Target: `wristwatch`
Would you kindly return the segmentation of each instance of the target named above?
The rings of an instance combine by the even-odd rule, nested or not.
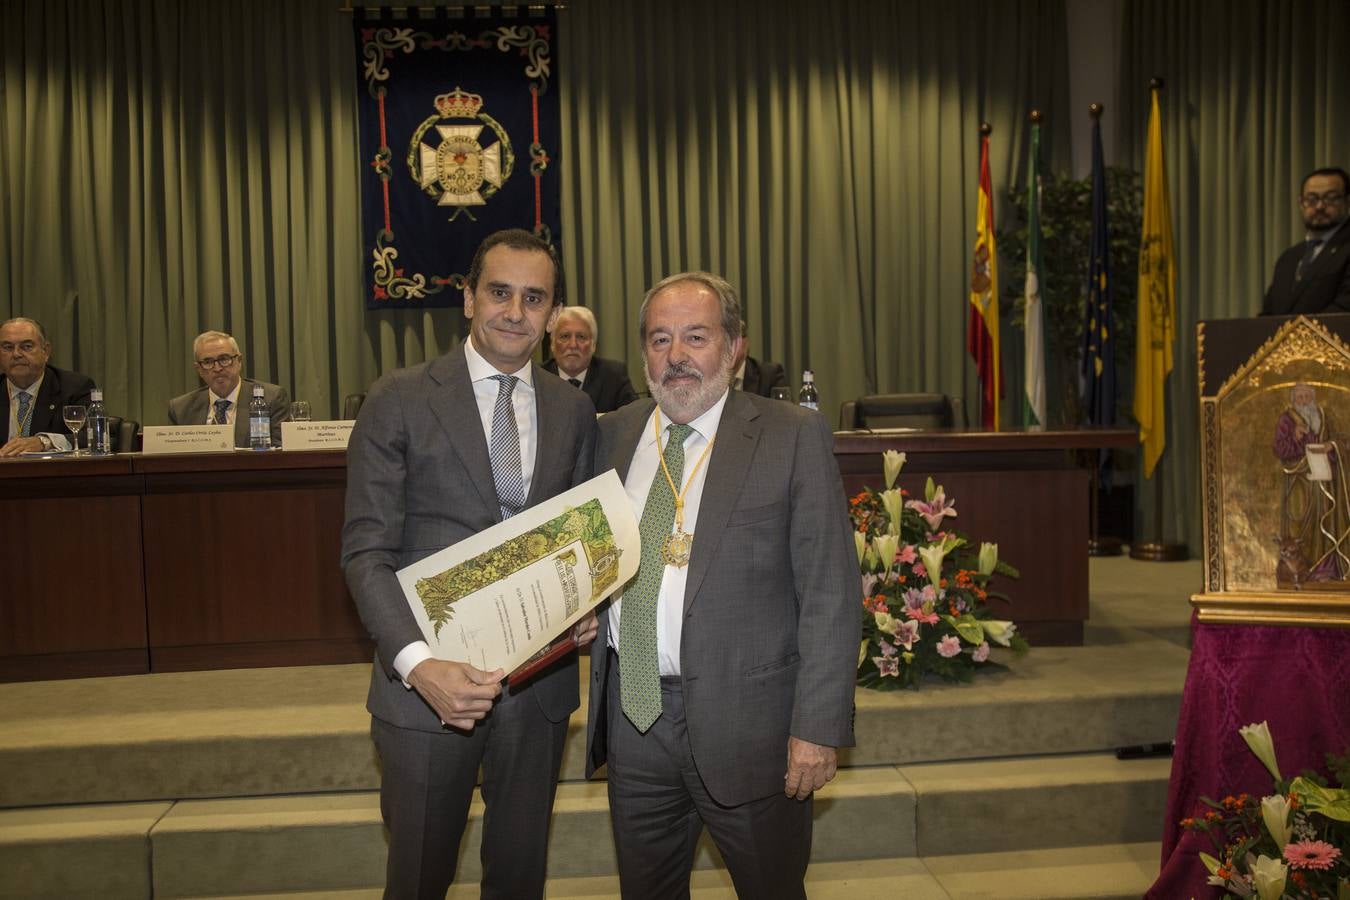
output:
[[[37,436],[40,442],[44,451],[50,451],[54,446],[53,442],[49,436],[43,433],[39,433]]]

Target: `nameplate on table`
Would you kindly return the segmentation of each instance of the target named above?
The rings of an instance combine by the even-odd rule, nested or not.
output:
[[[234,425],[220,425],[196,425],[160,426],[144,426],[142,452],[146,455],[176,453],[219,452],[231,452],[234,448]]]
[[[355,424],[355,420],[342,420],[338,421],[282,422],[282,450],[314,450],[343,449],[347,447],[352,429]]]

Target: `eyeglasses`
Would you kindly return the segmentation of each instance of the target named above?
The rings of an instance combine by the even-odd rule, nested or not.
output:
[[[0,343],[0,352],[7,354],[12,354],[17,350],[29,355],[39,348],[38,342],[27,340],[17,344],[9,342]]]
[[[1308,209],[1312,209],[1319,206],[1331,207],[1339,204],[1345,200],[1346,195],[1341,192],[1329,192],[1321,195],[1315,194],[1304,194],[1299,198],[1299,202],[1302,207]]]
[[[208,369],[227,368],[241,358],[239,354],[233,355],[223,355],[218,357],[198,360],[195,362],[198,366],[204,369]]]

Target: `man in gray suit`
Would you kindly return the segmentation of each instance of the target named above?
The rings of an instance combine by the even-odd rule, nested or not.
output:
[[[243,357],[232,335],[218,331],[206,331],[194,338],[193,349],[196,369],[204,382],[203,387],[171,399],[167,416],[173,425],[234,424],[234,446],[245,447],[250,445],[249,410],[254,384],[260,384],[263,388],[271,422],[271,438],[273,446],[281,446],[281,422],[291,419],[288,393],[278,385],[241,378]]]
[[[530,359],[562,302],[563,278],[556,257],[547,245],[526,231],[514,230],[489,235],[475,253],[463,297],[470,338],[443,357],[385,375],[372,386],[350,438],[342,566],[362,619],[377,645],[367,705],[382,766],[381,810],[390,835],[385,897],[443,898],[452,878],[478,772],[482,769],[482,897],[525,898],[543,895],[548,828],[569,716],[580,704],[576,656],[569,657],[518,689],[502,692],[503,673],[433,658],[398,583],[395,571],[586,480],[591,476],[596,432],[594,409],[588,397],[535,365]],[[573,629],[582,644],[594,636],[595,618]]]
[[[820,414],[728,388],[740,339],[740,305],[730,284],[709,273],[687,273],[666,278],[647,293],[638,319],[653,401],[639,401],[601,418],[597,468],[615,467],[641,520],[642,558],[638,574],[599,619],[600,638],[593,647],[588,726],[588,775],[605,763],[622,894],[634,898],[687,897],[696,841],[707,826],[741,897],[801,898],[811,841],[811,795],[835,775],[837,747],[852,745],[852,699],[861,625],[856,559],[830,427]]]

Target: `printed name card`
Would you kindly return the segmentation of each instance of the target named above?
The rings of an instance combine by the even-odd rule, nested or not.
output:
[[[143,454],[156,454],[234,451],[234,425],[211,425],[203,424],[180,426],[143,426]]]
[[[282,423],[282,449],[288,451],[295,450],[346,449],[355,420],[342,420],[340,421],[315,421],[301,422],[287,421]]]

